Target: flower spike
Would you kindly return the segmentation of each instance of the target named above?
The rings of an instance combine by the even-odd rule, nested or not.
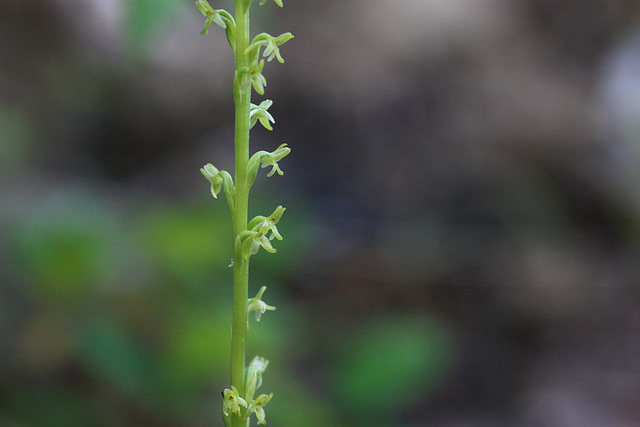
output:
[[[267,287],[263,285],[253,298],[247,297],[248,283],[248,259],[262,248],[273,254],[277,251],[272,245],[272,239],[282,240],[277,224],[286,209],[280,205],[268,216],[259,215],[247,222],[247,214],[250,190],[260,169],[270,167],[266,174],[268,178],[275,174],[284,175],[279,162],[291,152],[286,143],[271,152],[260,150],[249,157],[250,149],[249,141],[250,131],[258,122],[267,130],[273,130],[274,118],[268,110],[274,104],[269,98],[255,104],[251,103],[252,90],[263,96],[267,82],[263,70],[266,62],[270,62],[275,58],[278,62],[283,63],[280,47],[295,36],[288,32],[275,37],[263,32],[250,39],[250,7],[256,3],[263,5],[269,0],[234,0],[234,16],[223,9],[214,9],[207,0],[193,0],[205,19],[201,34],[207,34],[210,27],[214,24],[224,29],[227,40],[234,54],[235,64],[233,78],[233,99],[236,109],[235,138],[234,142],[236,158],[235,176],[208,163],[201,168],[201,172],[209,183],[212,196],[215,200],[222,191],[232,216],[233,254],[229,267],[233,268],[234,301],[233,306],[233,326],[239,319],[241,327],[246,320],[246,329],[233,327],[231,333],[231,372],[232,384],[222,392],[222,412],[224,425],[249,427],[251,418],[255,413],[258,424],[266,424],[265,407],[273,397],[273,393],[258,395],[257,390],[262,384],[263,375],[269,363],[267,359],[256,356],[247,367],[245,343],[252,313],[258,323],[267,311],[275,311],[276,307],[269,305],[262,299]],[[272,0],[276,5],[282,8],[284,0]],[[237,181],[237,190],[234,183],[234,177]]]

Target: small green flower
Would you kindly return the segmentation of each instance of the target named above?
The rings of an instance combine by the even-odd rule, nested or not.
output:
[[[247,399],[251,401],[253,398],[255,391],[261,386],[262,382],[262,375],[265,371],[268,366],[269,361],[263,357],[255,356],[249,366],[247,370],[245,385],[246,395]]]
[[[278,240],[282,240],[282,236],[278,232],[276,225],[282,216],[286,208],[278,206],[271,215],[267,217],[261,216],[256,216],[249,222],[248,227],[249,229],[257,232],[262,235],[266,235],[270,231],[272,233],[268,240],[272,240],[275,236]]]
[[[259,61],[255,61],[251,63],[250,67],[243,67],[238,70],[238,77],[241,93],[244,93],[251,85],[259,95],[264,95],[264,88],[267,84],[266,79],[262,73],[264,65],[264,60]]]
[[[225,416],[229,416],[229,411],[238,416],[241,416],[240,406],[248,407],[246,400],[239,396],[239,393],[235,386],[231,386],[231,389],[227,388],[222,392],[223,400],[223,413]]]
[[[250,255],[256,254],[261,247],[271,253],[275,253],[276,249],[272,246],[270,242],[274,237],[279,240],[283,239],[277,229],[276,224],[280,219],[286,209],[279,205],[274,212],[269,217],[257,216],[250,221],[248,225],[248,229],[243,231],[238,235],[236,243],[238,251],[240,248],[244,259],[248,259]],[[268,232],[271,232],[271,236],[267,237]]]
[[[201,167],[201,172],[205,177],[211,184],[211,192],[213,197],[217,199],[217,195],[220,191],[223,183],[223,179],[220,175],[220,171],[214,166],[210,163],[207,163],[202,169]]]
[[[213,197],[217,199],[217,195],[220,191],[224,183],[224,191],[225,199],[231,211],[234,211],[234,199],[235,187],[233,183],[233,180],[229,173],[223,170],[221,171],[208,162],[201,170],[201,172],[204,176],[211,184],[211,192]]]
[[[275,120],[272,116],[267,110],[274,102],[270,100],[264,100],[258,105],[251,103],[250,118],[250,129],[259,121],[267,130],[273,130],[270,124],[270,122],[275,124]]]
[[[247,48],[244,53],[247,54],[255,49],[259,50],[263,45],[265,48],[263,55],[269,61],[276,57],[280,63],[284,63],[284,60],[280,54],[278,47],[294,37],[290,32],[286,32],[277,37],[274,37],[266,33],[262,33],[256,36]]]
[[[249,329],[249,314],[253,311],[255,311],[255,318],[258,323],[261,319],[261,315],[265,313],[267,310],[271,311],[275,311],[276,307],[268,305],[261,299],[264,292],[267,288],[266,286],[262,286],[257,295],[253,298],[249,299],[248,303],[247,314],[247,329]]]
[[[255,412],[256,416],[258,420],[258,424],[262,424],[265,425],[266,423],[264,407],[267,405],[273,396],[273,393],[268,394],[270,395],[262,394],[257,398],[253,401],[251,403],[247,409],[247,413]]]
[[[277,5],[281,7],[283,7],[282,0],[274,0]],[[259,5],[263,5],[268,0],[260,0],[260,1]]]
[[[226,30],[228,26],[232,27],[233,32],[235,32],[235,22],[233,18],[229,13],[222,9],[217,10],[213,9],[209,3],[205,0],[198,0],[195,5],[206,18],[203,30],[202,29],[201,34],[207,34],[209,26],[214,23]]]
[[[272,166],[272,170],[267,174],[267,177],[271,177],[276,171],[281,177],[284,173],[278,165],[278,161],[282,160],[284,157],[290,153],[291,149],[287,147],[286,143],[279,146],[274,152],[266,154],[261,158],[262,168],[264,168],[268,166]]]
[[[284,174],[277,163],[290,153],[291,149],[287,147],[287,143],[280,145],[274,152],[268,152],[263,150],[259,151],[252,155],[248,163],[247,170],[247,179],[248,185],[252,185],[257,175],[260,166],[263,168],[269,166],[273,168],[267,175],[269,178],[277,172],[280,176]]]
[[[240,242],[242,250],[243,258],[248,259],[250,255],[255,255],[259,250],[261,246],[270,253],[275,253],[276,249],[272,246],[268,238],[264,235],[260,236],[257,232],[249,230],[245,230],[239,234],[238,238],[237,238]]]

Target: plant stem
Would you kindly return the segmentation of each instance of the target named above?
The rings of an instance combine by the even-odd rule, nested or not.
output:
[[[249,143],[251,87],[247,88],[242,94],[237,77],[233,86],[235,107],[235,178],[236,184],[234,200],[235,207],[232,215],[233,239],[234,243],[238,235],[247,228],[248,214],[249,188],[247,184],[247,166],[249,158]],[[249,266],[248,259],[244,259],[241,250],[234,250],[233,275],[233,313],[231,339],[231,384],[238,389],[240,396],[245,396],[245,349],[247,314]],[[248,67],[247,58],[244,52],[249,44],[250,31],[249,22],[249,9],[242,4],[247,2],[243,0],[235,0],[236,39],[235,44],[235,63],[236,71],[243,67]],[[233,416],[233,426],[246,426],[246,421],[237,416]]]

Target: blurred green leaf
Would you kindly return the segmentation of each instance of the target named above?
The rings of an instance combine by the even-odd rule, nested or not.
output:
[[[284,426],[342,427],[347,426],[339,422],[340,416],[338,409],[327,400],[311,393],[308,389],[308,385],[291,377],[287,373],[287,367],[270,366],[265,375],[264,391],[260,388],[261,392],[274,392],[274,398],[269,404],[267,412],[267,420],[269,425]]]
[[[164,374],[170,382],[180,389],[187,387],[201,387],[211,382],[213,375],[219,372],[224,372],[228,371],[230,344],[230,313],[226,314],[212,307],[208,308],[198,308],[191,306],[185,306],[183,312],[175,314],[175,318],[167,333],[164,353],[162,357]]]
[[[16,387],[9,398],[3,396],[3,416],[10,415],[16,423],[5,423],[5,419],[0,416],[1,425],[20,427],[26,426],[33,427],[41,426],[52,427],[59,427],[95,425],[95,416],[92,412],[95,408],[88,396],[80,394],[77,390],[60,385],[33,390],[21,387]],[[101,425],[109,425],[103,418]],[[6,408],[14,408],[9,410]]]
[[[161,269],[184,281],[192,281],[201,277],[211,277],[212,271],[228,271],[231,278],[231,272],[227,267],[231,258],[230,236],[231,232],[229,219],[222,216],[222,212],[213,211],[205,206],[171,208],[160,206],[155,206],[139,217],[139,226],[140,240],[146,249],[160,264]]]
[[[195,307],[191,305],[184,305],[183,309],[172,314],[171,322],[164,336],[164,342],[158,353],[161,383],[166,384],[168,394],[164,396],[164,411],[170,409],[177,419],[193,419],[196,411],[202,411],[203,397],[206,390],[210,390],[215,381],[224,378],[225,385],[228,377],[230,332],[229,333],[230,317],[212,308]],[[208,400],[205,406],[210,406]],[[214,396],[219,397],[217,391]]]
[[[150,389],[151,365],[140,347],[126,331],[123,327],[112,318],[105,316],[96,315],[89,317],[84,317],[82,322],[77,325],[77,339],[76,344],[78,356],[87,370],[99,381],[129,396],[142,396]]]
[[[15,220],[10,235],[20,273],[27,284],[29,290],[44,301],[54,302],[73,301],[84,296],[97,286],[105,284],[104,275],[106,271],[118,271],[118,263],[105,264],[105,260],[114,260],[112,254],[117,252],[121,244],[122,230],[118,219],[111,211],[95,201],[87,198],[81,192],[63,191],[53,195],[44,203],[37,204],[37,209]]]
[[[436,388],[447,369],[452,353],[451,338],[441,323],[433,319],[420,315],[389,316],[372,320],[367,324],[353,331],[348,341],[344,343],[344,351],[340,353],[336,362],[335,386],[341,402],[351,411],[362,414],[383,414],[401,411],[419,402],[429,392]]]

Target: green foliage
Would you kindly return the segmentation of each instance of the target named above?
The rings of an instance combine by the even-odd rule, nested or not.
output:
[[[99,203],[86,198],[82,191],[57,194],[49,204],[43,204],[29,214],[15,220],[9,238],[15,250],[14,254],[29,290],[37,298],[56,301],[62,304],[72,303],[80,298],[99,293],[117,277],[125,276],[131,267],[127,262],[128,257],[136,253],[136,249],[128,239],[121,238],[123,234],[122,223]]]
[[[420,401],[429,391],[433,390],[445,374],[453,353],[451,338],[441,323],[436,320],[417,315],[381,316],[369,320],[367,324],[349,334],[342,350],[338,353],[335,365],[339,367],[335,373],[334,384],[340,396],[340,401],[346,410],[359,412],[355,416],[370,418],[375,415],[387,415],[410,407]]]
[[[5,272],[24,285],[19,289],[30,297],[36,315],[23,329],[18,345],[11,345],[14,356],[7,360],[7,372],[14,370],[23,376],[64,377],[63,372],[73,365],[88,391],[80,394],[74,386],[65,382],[51,387],[45,384],[27,382],[22,389],[0,390],[3,397],[0,409],[33,426],[93,425],[100,412],[106,413],[103,425],[128,425],[127,416],[120,405],[124,402],[133,410],[145,413],[147,419],[175,420],[175,425],[189,424],[200,406],[202,393],[228,364],[228,330],[219,326],[228,322],[228,312],[221,309],[230,299],[223,291],[212,296],[210,279],[202,287],[203,275],[217,274],[211,263],[212,256],[223,264],[219,269],[226,272],[232,248],[216,244],[216,234],[227,239],[226,220],[211,221],[211,212],[202,206],[190,206],[186,203],[178,208],[157,202],[132,215],[136,208],[111,207],[83,190],[69,190],[52,193],[47,201],[39,204],[27,214],[10,218],[0,217],[0,224],[10,231],[3,242],[11,249],[11,264],[4,264]],[[13,301],[9,312],[22,302]]]
[[[164,375],[170,383],[189,388],[198,387],[204,387],[216,373],[223,372],[228,366],[228,332],[218,325],[228,323],[229,319],[221,309],[214,309],[210,306],[198,306],[188,305],[179,310],[176,314],[167,331],[162,353],[162,367]],[[224,301],[219,301],[218,305],[222,306]]]
[[[212,212],[204,206],[195,206],[171,207],[153,206],[137,218],[139,224],[138,231],[139,241],[157,263],[165,269],[167,273],[175,277],[192,281],[205,276],[213,271],[222,271],[228,264],[231,257],[231,246],[227,243],[228,237],[228,220],[218,213]]]
[[[143,395],[152,385],[150,366],[145,355],[135,341],[115,319],[102,314],[95,314],[84,318],[82,323],[77,326],[76,341],[77,355],[87,372],[97,380],[104,383],[107,387],[129,396],[136,396]]]

